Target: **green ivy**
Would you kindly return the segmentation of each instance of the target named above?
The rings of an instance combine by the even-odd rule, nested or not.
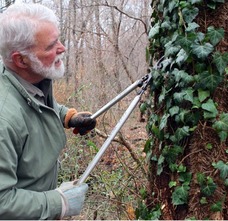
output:
[[[172,195],[172,201],[173,205],[181,205],[187,203],[188,197],[188,191],[190,188],[188,185],[184,184],[183,185],[176,187]]]
[[[220,41],[224,38],[224,31],[222,28],[208,27],[205,33],[201,32],[197,23],[197,17],[199,14],[199,7],[207,7],[212,10],[216,10],[217,5],[224,3],[224,0],[152,0],[151,6],[153,10],[151,21],[151,28],[148,34],[149,46],[146,51],[148,61],[151,67],[152,81],[150,86],[151,96],[155,100],[151,104],[151,98],[140,107],[143,112],[149,109],[151,114],[146,127],[150,137],[145,146],[145,151],[149,160],[156,162],[157,166],[157,176],[161,175],[166,166],[179,177],[177,182],[172,180],[169,184],[169,188],[173,188],[172,195],[172,202],[174,206],[188,203],[188,192],[190,188],[191,175],[184,164],[179,165],[180,157],[184,152],[184,141],[190,137],[200,121],[205,121],[210,122],[213,127],[217,132],[222,142],[226,140],[228,132],[228,113],[219,113],[216,102],[213,99],[213,93],[220,83],[224,82],[225,77],[228,73],[228,53],[221,53],[216,51],[216,47]],[[211,178],[198,174],[198,181],[203,197],[207,197],[213,194],[217,186]],[[227,164],[219,162],[213,166],[220,170],[221,177],[227,182]],[[163,58],[160,63],[158,69],[153,68],[153,62],[160,59]],[[160,155],[153,153],[153,149],[159,142]],[[206,203],[206,198],[202,198],[202,203]],[[212,145],[208,144],[206,148],[211,149]]]
[[[218,120],[214,122],[213,127],[218,133],[221,140],[221,141],[225,141],[227,137],[228,131],[228,113],[221,113],[221,115],[220,115]]]
[[[159,204],[155,206],[152,210],[149,210],[145,204],[141,202],[140,202],[138,207],[135,212],[136,216],[136,219],[141,220],[158,220],[160,218],[161,214],[161,209]]]
[[[207,178],[204,174],[198,173],[197,176],[197,180],[200,187],[200,188],[202,195],[208,197],[212,195],[215,191],[217,187],[217,186],[214,182],[212,178],[208,176]]]
[[[220,160],[221,161],[216,162],[218,163],[213,163],[213,166],[220,171],[220,176],[223,180],[227,180],[228,178],[228,162],[224,163],[224,162]]]

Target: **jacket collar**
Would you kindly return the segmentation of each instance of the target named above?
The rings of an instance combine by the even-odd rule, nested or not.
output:
[[[45,106],[41,103],[40,103],[34,99],[34,97],[30,95],[13,74],[2,65],[0,65],[0,73],[7,77],[12,84],[18,91],[26,101],[28,105],[32,107],[38,112],[42,113],[41,109],[40,108],[41,106]]]

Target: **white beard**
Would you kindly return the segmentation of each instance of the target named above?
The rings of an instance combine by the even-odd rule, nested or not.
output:
[[[63,55],[58,55],[55,60],[51,66],[52,67],[45,67],[39,59],[33,54],[29,54],[27,55],[32,62],[32,67],[31,67],[34,72],[40,75],[45,78],[52,79],[52,80],[61,78],[64,76],[64,72],[65,70],[64,65],[62,59]],[[60,60],[61,64],[60,66],[56,68],[55,66],[55,62],[57,61]]]

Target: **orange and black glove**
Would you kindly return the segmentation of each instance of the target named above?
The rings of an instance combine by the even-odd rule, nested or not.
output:
[[[91,116],[92,114],[89,112],[78,112],[74,109],[70,109],[69,113],[67,113],[69,119],[67,123],[65,120],[66,129],[67,128],[72,127],[74,128],[73,133],[76,134],[84,135],[91,131],[91,130],[95,128],[96,124],[96,119],[92,119]],[[71,115],[70,118],[69,117],[69,115]],[[71,111],[74,110],[76,111]]]

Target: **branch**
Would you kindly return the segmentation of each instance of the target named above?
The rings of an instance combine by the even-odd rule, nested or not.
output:
[[[105,4],[101,4],[97,6],[104,6],[113,8],[126,16],[132,19],[139,21],[143,24],[145,31],[146,34],[147,32],[147,25],[146,24],[142,19],[134,17],[128,14],[117,7],[118,6],[113,5],[109,5],[109,2],[108,4],[107,0]]]
[[[141,163],[141,162],[138,157],[136,153],[134,152],[132,147],[130,143],[125,139],[124,138],[120,132],[118,137],[116,136],[112,141],[116,142],[126,147],[130,154],[132,158],[137,164],[141,169],[145,177],[147,177],[147,173],[145,169]],[[106,139],[107,137],[108,139],[108,135],[101,131],[96,128],[95,131],[99,136]]]

